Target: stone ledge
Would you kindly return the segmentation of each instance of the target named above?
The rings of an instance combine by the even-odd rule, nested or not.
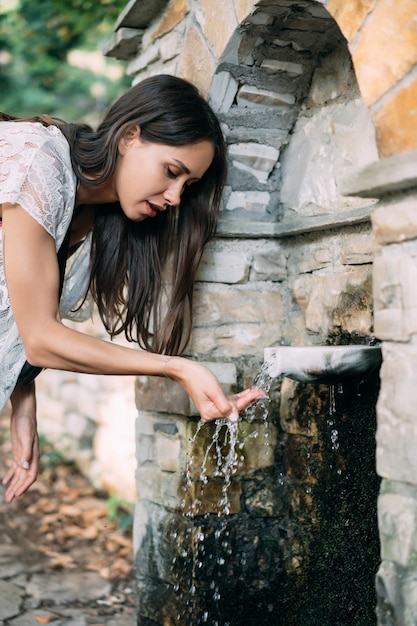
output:
[[[266,238],[289,237],[320,230],[326,230],[336,228],[341,228],[366,222],[370,222],[371,212],[373,208],[373,203],[365,206],[335,213],[329,213],[306,217],[302,216],[281,222],[253,222],[241,220],[233,220],[220,218],[217,231],[217,237],[222,238],[237,237],[244,236],[248,238]]]
[[[122,60],[129,60],[135,55],[139,48],[142,38],[143,32],[145,31],[135,28],[120,28],[103,47],[102,51],[104,56],[113,57]]]
[[[138,28],[147,28],[152,21],[159,15],[168,3],[168,0],[152,0],[152,2],[147,2],[143,0],[130,0],[117,19],[115,26],[115,31],[121,27]]]
[[[417,186],[417,150],[410,150],[370,164],[364,167],[354,168],[348,171],[339,182],[339,188],[342,194],[346,196],[356,196],[372,198],[379,198],[391,193],[407,190]]]

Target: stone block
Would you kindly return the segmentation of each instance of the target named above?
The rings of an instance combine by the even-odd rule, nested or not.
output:
[[[359,90],[355,86],[356,82],[348,48],[340,47],[332,53],[326,56],[321,62],[319,66],[315,69],[307,101],[308,108],[322,106],[339,97],[348,97],[351,101],[357,90],[357,97],[360,97]]]
[[[363,25],[358,42],[352,53],[352,57],[358,81],[365,104],[369,107],[409,72],[417,62],[417,53],[415,24],[416,8],[414,0],[402,0],[400,11],[395,4],[388,0],[381,0],[373,5],[372,19],[368,19]],[[370,54],[372,54],[372,62],[370,62]],[[389,49],[389,54],[385,53]]]
[[[181,49],[182,37],[183,33],[176,29],[164,36],[161,40],[159,46],[161,62],[165,63],[173,59],[179,55]]]
[[[353,0],[353,2],[346,2],[346,0],[328,0],[326,8],[336,21],[343,34],[349,43],[361,28],[366,18],[372,10],[375,4],[374,0]]]
[[[324,335],[335,328],[365,336],[371,334],[372,322],[371,312],[372,296],[372,279],[371,269],[365,265],[325,274],[317,274],[307,275],[296,280],[293,286],[293,299],[304,312],[307,331]]]
[[[263,191],[232,191],[227,201],[225,208],[226,211],[233,211],[237,209],[243,209],[247,211],[264,215],[266,212],[266,208],[270,201],[271,196],[269,192]]]
[[[183,510],[184,514],[199,515],[213,514],[232,515],[239,513],[241,509],[240,500],[242,491],[240,482],[234,480],[225,488],[225,484],[223,480],[211,480],[206,483],[200,481],[191,483],[185,487]]]
[[[416,195],[412,195],[398,198],[393,201],[381,204],[373,211],[371,216],[374,235],[378,243],[382,244],[399,243],[408,240],[417,239],[417,226]]]
[[[351,197],[343,197],[339,187],[339,178],[349,166],[369,163],[377,159],[377,152],[372,121],[369,113],[359,99],[347,103],[330,105],[326,107],[321,107],[308,117],[300,116],[296,124],[289,144],[281,158],[282,170],[282,179],[281,200],[285,209],[291,209],[304,216],[321,214],[332,211],[339,212],[344,208],[362,205],[364,200]]]
[[[268,72],[274,73],[281,72],[285,72],[292,76],[297,76],[303,74],[303,68],[302,64],[287,61],[283,61],[275,59],[264,59],[261,64],[261,68],[265,69]]]
[[[416,122],[417,108],[417,78],[414,81],[403,87],[388,100],[374,115],[374,122],[379,153],[382,158],[417,148],[417,126]],[[417,46],[415,43],[416,53],[416,62],[417,60]]]
[[[219,7],[210,0],[200,0],[196,5],[194,16],[200,28],[207,43],[217,60],[220,58],[238,25],[234,9],[232,0],[223,0],[221,6],[221,10],[219,15]]]
[[[403,577],[403,570],[393,562],[383,561],[380,566],[375,579],[376,584],[377,602],[376,614],[377,618],[377,626],[397,626],[400,622],[396,620],[401,612],[401,607],[402,603],[401,596],[401,581]]]
[[[270,26],[273,22],[273,16],[267,13],[262,12],[258,10],[256,12],[249,16],[246,23],[255,25],[260,26]]]
[[[416,531],[417,523],[417,493],[413,497],[410,495],[395,493],[384,493],[378,497],[378,515],[381,546],[381,558],[384,560],[392,561],[404,567],[417,566],[417,535]]]
[[[195,434],[197,424],[189,423],[189,430],[192,435],[189,439],[188,450],[188,475],[194,481],[223,477],[227,479],[229,462],[232,467],[231,476],[247,476],[260,469],[272,466],[275,461],[274,454],[277,437],[276,429],[271,423],[247,422],[241,419],[235,427],[220,426],[214,423],[206,424]]]
[[[155,63],[160,60],[160,50],[158,44],[151,44],[150,46],[142,50],[140,55],[136,57],[127,64],[126,71],[127,76],[133,76],[139,73],[150,65]]]
[[[209,284],[204,290],[196,289],[195,306],[195,319],[191,343],[191,349],[193,353],[205,353],[211,358],[232,357],[252,354],[259,355],[263,353],[263,348],[276,340],[278,324],[283,315],[282,293],[278,283],[258,285],[250,282],[248,286],[238,286],[230,289],[221,285],[211,287]]]
[[[184,496],[181,484],[181,475],[171,472],[163,472],[155,465],[147,464],[137,469],[136,480],[138,496],[140,502],[152,502],[166,509],[177,510],[181,510],[181,502]]]
[[[374,264],[374,302],[375,334],[383,340],[406,341],[417,333],[417,293],[415,287],[417,279],[417,240],[383,247],[376,257]],[[395,321],[397,326],[390,326]]]
[[[381,379],[381,388],[377,405],[378,426],[376,436],[377,448],[376,452],[377,464],[377,470],[380,476],[393,480],[397,480],[412,485],[417,485],[417,426],[415,416],[415,408],[417,404],[417,390],[415,374],[417,366],[417,346],[411,344],[383,343],[383,360],[380,373]]]
[[[216,68],[216,62],[212,50],[209,49],[206,42],[196,27],[190,24],[185,34],[180,57],[177,74],[187,79],[196,85],[205,96],[208,96],[212,79]]]
[[[227,113],[234,101],[238,88],[238,83],[230,73],[226,71],[221,71],[214,75],[210,90],[209,99],[210,104],[217,113]]]
[[[327,267],[335,261],[337,244],[334,236],[329,236],[324,233],[321,238],[310,242],[303,241],[291,242],[288,248],[288,259],[287,263],[290,276],[299,276],[300,274],[311,273],[315,271],[321,270]]]
[[[287,257],[285,252],[277,241],[269,242],[260,242],[260,249],[256,250],[253,255],[253,261],[250,276],[250,281],[284,281],[287,277]]]
[[[137,53],[142,37],[143,31],[136,28],[120,28],[114,33],[109,42],[104,45],[102,49],[104,56],[114,57],[123,60],[129,60]]]
[[[258,108],[274,108],[284,106],[289,107],[295,104],[295,95],[288,93],[282,93],[264,89],[260,89],[254,86],[248,85],[244,85],[238,90],[237,101],[238,105],[243,107]]]
[[[341,250],[341,255],[340,260],[343,265],[361,265],[373,263],[375,253],[377,249],[374,234],[369,228],[368,225],[363,227],[364,232],[355,232],[344,236],[339,239]]]
[[[248,247],[243,244],[237,245],[233,242],[226,244],[219,242],[208,243],[205,249],[198,271],[197,278],[198,281],[218,283],[234,284],[245,283],[248,279],[250,263],[250,256],[245,249]]]
[[[187,0],[177,0],[174,2],[169,2],[162,14],[161,18],[152,24],[145,32],[143,38],[143,47],[146,48],[151,43],[157,39],[162,37],[173,30],[186,16],[188,12]]]
[[[171,436],[161,432],[157,432],[155,436],[155,443],[156,461],[161,470],[167,472],[178,472],[180,469],[180,444],[181,444],[179,436]]]
[[[241,143],[237,144],[233,144],[229,146],[229,154],[232,160],[233,166],[249,173],[256,177],[259,182],[265,183],[277,163],[279,155],[279,151],[275,148],[271,146],[254,143]]]
[[[254,10],[257,3],[256,0],[233,0],[233,4],[237,19],[239,23],[245,20],[251,13]]]
[[[136,398],[136,403],[139,410],[144,411],[155,411],[163,413],[167,413],[183,415],[190,415],[190,405],[188,396],[179,384],[172,380],[165,378],[139,376],[136,380],[135,386]]]

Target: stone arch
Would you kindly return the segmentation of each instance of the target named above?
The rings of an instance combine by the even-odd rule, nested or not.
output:
[[[338,180],[348,166],[362,166],[378,159],[371,116],[360,95],[347,42],[336,22],[323,4],[311,0],[270,2],[263,0],[239,25],[219,59],[208,98],[222,120],[229,151],[229,182],[225,195],[225,209],[220,227],[221,231],[237,235],[246,230],[244,224],[250,222],[252,231],[268,234],[286,234],[286,229],[276,223],[289,223],[288,228],[303,228],[298,220],[308,217],[356,209],[351,218],[360,221],[369,217],[369,211],[361,209],[364,201],[353,198],[344,198],[340,192]]]

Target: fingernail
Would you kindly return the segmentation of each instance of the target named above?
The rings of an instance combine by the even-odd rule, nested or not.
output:
[[[28,461],[24,461],[22,464],[23,469],[28,470],[30,466],[29,462]]]
[[[230,415],[229,417],[229,421],[233,423],[237,422],[239,419],[239,413],[235,408]]]

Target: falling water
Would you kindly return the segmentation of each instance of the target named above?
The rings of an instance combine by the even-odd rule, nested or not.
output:
[[[193,466],[194,458],[189,455],[186,462],[184,494],[181,504],[184,516],[191,521],[187,530],[188,536],[188,548],[182,551],[180,556],[190,567],[190,576],[188,594],[184,589],[183,602],[187,606],[183,608],[189,615],[190,623],[211,624],[215,626],[228,626],[228,622],[217,622],[214,614],[216,605],[222,599],[219,587],[214,578],[209,586],[212,594],[211,609],[196,605],[202,601],[198,589],[198,574],[202,567],[206,552],[206,543],[208,539],[218,545],[212,550],[216,555],[215,563],[217,575],[226,564],[227,558],[232,554],[227,523],[227,518],[231,512],[230,488],[232,479],[238,472],[244,461],[243,450],[248,440],[258,437],[255,421],[261,418],[264,425],[264,445],[269,447],[268,418],[268,394],[272,381],[265,364],[254,381],[254,387],[263,390],[266,395],[242,412],[239,422],[231,422],[225,418],[216,420],[212,437],[205,449],[201,463],[196,472]],[[211,478],[222,480],[221,495],[217,503],[217,519],[214,532],[209,513],[203,511],[204,488],[209,482],[209,473]],[[202,431],[207,425],[199,421],[194,434],[189,440],[189,448],[192,448]],[[188,494],[192,493],[193,475],[201,485],[200,495],[194,497],[190,504]],[[239,425],[241,420],[253,425],[253,429],[243,433]],[[178,584],[174,589],[181,595]],[[199,622],[196,622],[196,615],[200,615]],[[201,523],[195,524],[200,519]]]

